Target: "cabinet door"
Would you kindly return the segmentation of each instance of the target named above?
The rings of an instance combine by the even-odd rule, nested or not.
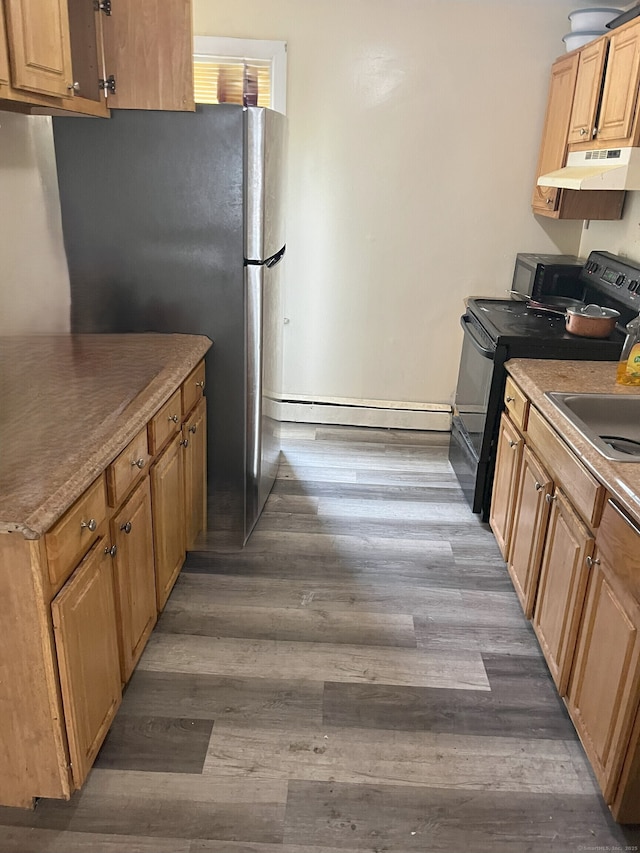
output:
[[[563,493],[558,488],[554,494],[547,497],[552,503],[544,549],[537,597],[533,617],[533,626],[560,695],[565,694],[574,653],[588,577],[587,557],[591,558],[594,540],[588,529],[575,513]]]
[[[579,58],[577,53],[559,59],[553,65],[547,107],[536,177],[560,168],[565,165],[568,132],[577,74]],[[550,187],[540,187],[535,185],[532,202],[534,212],[551,211],[557,210],[560,198],[561,189]]]
[[[181,435],[179,432],[165,449],[151,469],[151,478],[157,605],[158,610],[162,610],[185,559],[183,456],[181,442]]]
[[[513,518],[514,502],[523,444],[522,437],[505,414],[503,414],[498,438],[495,473],[489,522],[503,556],[507,560]]]
[[[114,3],[112,15],[102,20],[106,74],[116,78],[116,93],[108,95],[107,103],[110,108],[165,110],[191,110],[195,109],[193,78],[193,48],[191,0],[147,0],[140,2]]]
[[[124,506],[116,513],[111,522],[112,541],[118,546],[115,561],[116,602],[119,621],[119,644],[122,681],[127,682],[140,656],[157,618],[150,488],[149,479],[145,478],[134,491]]]
[[[0,2],[0,85],[4,84],[8,85],[10,81],[9,59],[7,43],[7,34],[3,3]]]
[[[546,498],[554,489],[550,476],[529,448],[524,446],[522,464],[516,495],[513,525],[513,531],[509,553],[508,570],[527,618],[531,618],[538,581],[549,512],[549,504]]]
[[[12,83],[15,88],[56,96],[69,96],[72,76],[67,0],[5,0],[11,61]]]
[[[598,121],[597,140],[602,141],[610,141],[623,142],[631,136],[636,107],[640,77],[640,24],[626,29],[611,36],[602,100]]]
[[[568,136],[568,143],[586,142],[591,141],[595,132],[596,124],[596,117],[602,85],[604,67],[608,46],[608,39],[599,39],[584,48],[579,53],[579,63]]]
[[[196,409],[183,426],[185,515],[186,549],[192,549],[199,533],[206,527],[207,499],[206,423],[206,399],[202,398]]]
[[[62,692],[74,783],[79,788],[87,775],[121,701],[121,688],[112,566],[113,561],[107,547],[107,540],[101,538],[51,604]]]
[[[615,793],[638,703],[638,693],[640,689],[640,641],[638,634],[640,623],[640,607],[624,588],[603,555],[596,555],[590,580],[584,616],[577,645],[575,664],[569,688],[567,706],[603,792],[606,802],[610,803]]]

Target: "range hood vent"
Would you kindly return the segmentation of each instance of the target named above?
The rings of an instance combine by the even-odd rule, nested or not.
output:
[[[629,148],[620,148],[571,152],[568,157],[567,165],[563,168],[539,177],[536,184],[545,187],[554,187],[578,190],[640,190],[640,148]]]

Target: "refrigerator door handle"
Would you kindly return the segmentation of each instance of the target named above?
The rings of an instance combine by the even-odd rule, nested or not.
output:
[[[282,249],[270,258],[265,261],[265,265],[269,268],[273,267],[281,261],[284,257],[286,249],[286,246],[283,246]]]

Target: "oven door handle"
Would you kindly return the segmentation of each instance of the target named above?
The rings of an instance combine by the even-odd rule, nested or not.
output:
[[[472,343],[479,352],[487,359],[494,360],[495,351],[484,346],[483,342],[478,335],[468,315],[462,315],[460,319],[460,323],[465,333],[468,334]]]

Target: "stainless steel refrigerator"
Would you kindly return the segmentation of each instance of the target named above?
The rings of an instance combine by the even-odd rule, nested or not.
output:
[[[226,104],[198,107],[195,113],[114,111],[110,120],[54,118],[54,134],[64,238],[71,284],[71,327],[73,332],[165,332],[205,334],[215,342],[207,357],[208,447],[210,525],[227,532],[227,539],[244,544],[259,516],[276,476],[280,447],[275,405],[281,386],[281,342],[280,277],[285,246],[283,193],[286,134],[286,117],[271,110]]]

